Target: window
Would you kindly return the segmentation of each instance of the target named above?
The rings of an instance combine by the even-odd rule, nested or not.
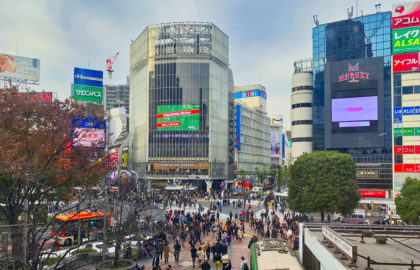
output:
[[[292,92],[298,91],[301,90],[313,90],[313,86],[311,85],[307,85],[309,86],[302,86],[294,87],[292,88]]]
[[[413,86],[405,86],[407,87],[403,87],[402,90],[403,94],[413,94]]]
[[[311,125],[312,124],[312,120],[298,120],[296,121],[292,121],[292,126],[295,125],[302,125],[307,124]]]
[[[305,138],[292,138],[292,143],[295,142],[312,142],[312,137],[305,137],[307,138],[303,137]]]
[[[420,86],[414,86],[414,93],[419,94],[420,92]]]
[[[312,107],[312,103],[296,103],[298,104],[293,104],[292,107],[292,109],[296,108],[307,107]]]

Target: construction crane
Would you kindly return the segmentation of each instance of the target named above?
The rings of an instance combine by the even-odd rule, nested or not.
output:
[[[106,59],[106,62],[108,74],[109,82],[107,83],[111,84],[112,74],[113,71],[112,68],[119,54],[119,52],[117,52],[111,61],[111,59]]]

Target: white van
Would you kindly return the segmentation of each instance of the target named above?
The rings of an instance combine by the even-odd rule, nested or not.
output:
[[[251,198],[256,199],[256,198],[260,198],[264,194],[263,187],[253,187],[251,191]]]

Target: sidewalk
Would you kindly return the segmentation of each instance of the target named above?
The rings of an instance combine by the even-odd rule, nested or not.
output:
[[[243,237],[241,244],[233,238],[231,244],[228,248],[228,255],[231,260],[233,270],[239,270],[240,268],[241,257],[244,256],[250,266],[249,258],[250,258],[249,251],[247,247],[250,239],[250,235],[249,237]],[[179,265],[176,264],[174,258],[173,253],[173,247],[174,243],[172,242],[170,243],[171,251],[168,264],[164,264],[164,257],[162,261],[161,259],[159,264],[163,270],[165,270],[169,263],[173,270],[183,270],[192,269],[192,261],[190,253],[190,246],[186,241],[184,245],[186,247],[181,249]],[[211,233],[208,236],[202,235],[202,241],[205,243],[209,243],[213,244],[216,240],[212,238]],[[252,236],[252,232],[249,225],[246,223],[245,231]],[[146,269],[152,269],[152,260],[146,264]],[[212,269],[216,269],[213,263],[213,258],[211,254],[209,263],[212,265]],[[202,269],[196,264],[195,269]]]

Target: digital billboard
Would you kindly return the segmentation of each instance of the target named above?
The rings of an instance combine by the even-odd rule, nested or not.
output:
[[[85,128],[75,128],[74,132],[75,132],[76,136],[73,140],[73,146],[81,146],[90,147],[95,146],[99,148],[104,148],[105,146],[105,129]]]
[[[271,157],[280,157],[280,132],[276,131],[271,131]]]
[[[0,77],[4,77],[17,80],[38,81],[40,80],[40,61],[39,59],[16,56],[5,54],[0,54]]]
[[[234,96],[235,99],[243,98],[258,97],[258,96],[264,99],[266,99],[266,93],[264,91],[260,90],[252,90],[250,91],[236,92]]]
[[[384,57],[373,57],[366,59],[357,59],[338,61],[331,61],[326,64],[324,73],[325,87],[324,95],[325,109],[325,144],[326,148],[344,148],[383,147],[385,140],[383,135],[379,135],[385,132],[384,105],[385,100],[384,95],[383,83],[384,71]]]
[[[199,131],[200,114],[200,110],[199,105],[158,105],[157,108],[157,125],[156,127],[158,131]]]
[[[331,107],[332,111],[332,122],[351,122],[362,123],[369,120],[378,120],[378,101],[377,96],[367,96],[365,97],[360,97],[344,98],[332,99]],[[360,120],[362,122],[356,122]]]
[[[73,98],[76,100],[103,103],[103,98],[102,96],[103,92],[103,72],[98,70],[93,70],[74,67],[74,72]]]

